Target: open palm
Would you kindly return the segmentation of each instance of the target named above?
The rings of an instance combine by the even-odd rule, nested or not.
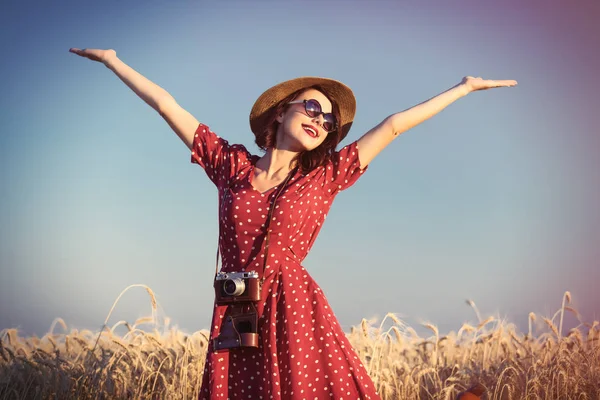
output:
[[[480,77],[465,76],[460,84],[464,84],[467,88],[469,92],[480,90],[486,90],[491,88],[502,87],[509,87],[518,85],[516,80],[485,80]]]
[[[107,60],[111,57],[116,56],[115,50],[111,49],[88,49],[70,48],[69,50],[70,52],[89,59],[94,61],[103,62]]]

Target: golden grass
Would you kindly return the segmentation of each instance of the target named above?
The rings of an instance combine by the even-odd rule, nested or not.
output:
[[[562,336],[563,314],[568,311],[580,319],[579,313],[570,306],[571,294],[566,291],[561,309],[551,318],[542,318],[546,329],[535,338],[532,331],[536,316],[529,313],[529,332],[524,335],[517,332],[513,324],[491,317],[482,319],[473,301],[466,301],[474,309],[478,318],[476,326],[465,324],[457,331],[441,337],[437,327],[429,322],[422,325],[434,335],[422,338],[394,314],[388,313],[379,324],[363,319],[360,325],[351,329],[347,336],[361,358],[383,399],[454,399],[459,392],[478,381],[487,390],[486,399],[600,399],[600,322],[583,323]],[[0,330],[0,399],[46,399],[51,398],[102,399],[193,399],[198,397],[208,342],[208,330],[185,334],[176,328],[169,328],[167,319],[159,332],[156,315],[157,304],[153,292],[145,285],[133,285],[128,288],[140,286],[147,290],[151,298],[152,316],[140,319],[132,325],[125,321],[119,321],[111,327],[106,326],[121,292],[99,332],[72,330],[68,333],[54,333],[57,324],[66,332],[68,327],[60,317],[53,322],[48,333],[42,337],[21,337],[16,329]],[[115,329],[123,324],[128,330],[123,336],[115,335]],[[153,322],[154,328],[150,331],[140,330],[139,325]]]

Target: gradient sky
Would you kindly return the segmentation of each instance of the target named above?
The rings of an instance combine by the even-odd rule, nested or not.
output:
[[[564,291],[571,291],[573,304],[587,322],[600,318],[600,220],[599,101],[600,85],[600,4],[596,1],[554,1],[499,2],[441,1],[201,2],[200,1],[4,2],[0,14],[0,71],[3,83],[0,99],[0,328],[18,327],[26,334],[44,334],[57,316],[73,328],[99,329],[118,294],[130,284],[144,283],[153,289],[165,315],[186,332],[208,328],[212,309],[212,278],[217,235],[217,191],[200,166],[190,164],[190,152],[157,114],[101,64],[70,54],[68,48],[113,48],[124,62],[170,92],[183,107],[231,143],[241,143],[259,155],[247,119],[253,102],[267,87],[296,76],[315,75],[339,79],[353,89],[358,100],[355,122],[343,145],[355,140],[388,115],[409,108],[452,87],[466,75],[518,80],[518,86],[472,93],[424,123],[401,135],[372,162],[357,184],[337,198],[305,265],[324,291],[345,330],[365,319],[395,311],[412,326],[428,320],[447,333],[476,318],[465,299],[473,299],[483,315],[500,315],[525,330],[529,312],[550,316],[560,307]],[[150,314],[148,294],[136,288],[122,298],[108,325]]]

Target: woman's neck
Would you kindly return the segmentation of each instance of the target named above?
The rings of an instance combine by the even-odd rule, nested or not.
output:
[[[266,174],[265,178],[268,180],[276,180],[279,178],[287,176],[292,169],[296,166],[297,162],[295,159],[298,154],[297,152],[282,149],[272,148],[268,148],[264,156],[259,159],[256,164],[257,167]]]

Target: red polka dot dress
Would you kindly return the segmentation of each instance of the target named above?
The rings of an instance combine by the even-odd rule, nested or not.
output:
[[[296,170],[277,200],[270,225],[269,256],[264,275],[260,301],[257,305],[259,320],[259,348],[238,348],[215,352],[210,341],[207,355],[199,399],[379,399],[372,381],[336,319],[322,290],[301,264],[311,248],[336,195],[353,184],[367,168],[361,170],[355,141],[334,154],[331,161],[305,175]],[[243,145],[231,145],[211,131],[208,126],[200,124],[194,136],[191,161],[201,165],[218,189],[219,196],[220,250],[222,257],[221,271],[256,271],[261,273],[264,265],[264,252],[265,226],[270,205],[278,186],[261,193],[252,186],[254,167],[260,157],[249,153]],[[211,329],[211,339],[218,336],[227,307],[215,304]]]

